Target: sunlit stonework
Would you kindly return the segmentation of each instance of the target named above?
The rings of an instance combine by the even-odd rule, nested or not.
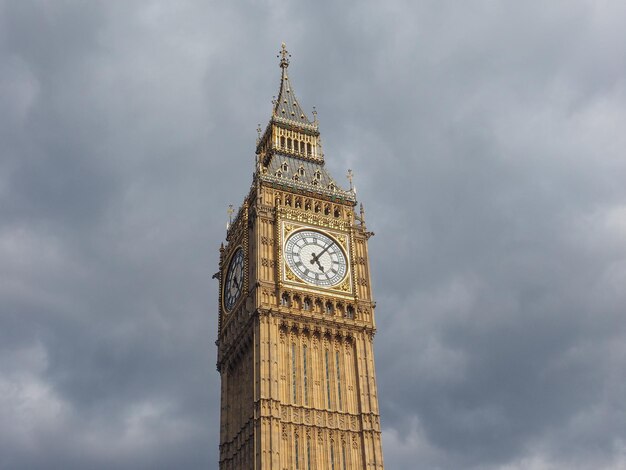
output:
[[[287,74],[289,55],[284,45],[280,53],[281,80],[278,98],[274,100],[271,118],[265,130],[259,129],[254,178],[249,192],[227,231],[226,244],[220,250],[220,285],[218,351],[217,365],[221,380],[220,469],[310,470],[315,469],[383,469],[379,414],[373,351],[375,327],[367,242],[372,233],[366,230],[363,210],[355,214],[356,198],[349,171],[350,187],[345,191],[325,169],[316,114],[310,121],[296,98]]]

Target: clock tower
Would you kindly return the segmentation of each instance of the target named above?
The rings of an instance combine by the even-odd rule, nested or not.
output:
[[[309,119],[296,97],[288,76],[289,55],[284,44],[280,53],[281,80],[278,97],[273,103],[272,115],[264,131],[260,128],[256,149],[256,166],[250,190],[227,230],[226,243],[220,249],[219,280],[220,284],[217,368],[221,378],[220,469],[306,470],[321,469],[383,469],[380,423],[373,351],[375,324],[367,241],[372,234],[366,229],[363,208],[355,214],[356,198],[349,171],[350,187],[343,190],[325,168],[316,113]]]

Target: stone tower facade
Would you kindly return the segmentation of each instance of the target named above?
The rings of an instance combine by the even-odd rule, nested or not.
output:
[[[316,113],[311,122],[296,98],[288,76],[289,55],[283,44],[280,54],[281,79],[278,98],[274,102],[272,116],[264,131],[260,129],[256,150],[256,168],[250,190],[227,230],[226,244],[221,246],[219,272],[220,288],[217,368],[221,376],[220,469],[306,470],[319,469],[383,469],[380,423],[373,350],[375,328],[368,248],[370,233],[365,226],[363,209],[356,213],[356,196],[350,179],[350,189],[341,189],[325,168]]]

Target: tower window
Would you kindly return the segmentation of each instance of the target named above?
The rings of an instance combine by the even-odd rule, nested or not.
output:
[[[311,151],[312,148],[310,143],[307,143],[307,155],[311,155],[312,152]]]
[[[340,212],[339,208],[335,208],[334,213],[334,217],[338,218],[339,216],[340,218]]]
[[[321,172],[318,170],[316,170],[314,174],[314,176],[316,180],[320,180],[321,178]]]
[[[296,378],[296,347],[295,343],[292,343],[292,395],[293,403],[295,404],[297,399]]]
[[[327,392],[327,408],[330,408],[331,404],[330,385],[329,361],[329,352],[327,348],[325,351],[325,365]]]
[[[335,182],[331,182],[328,186],[328,188],[332,191],[334,191],[336,188],[335,184],[333,183]]]
[[[289,138],[287,140],[287,149],[291,150],[292,148],[292,140],[293,139]]]
[[[303,305],[304,310],[308,310],[307,311],[311,309],[311,300],[307,297],[305,297],[303,304]]]
[[[341,388],[340,365],[339,358],[339,353],[340,352],[336,351],[336,366],[337,386],[338,408],[340,411],[342,407]]]
[[[332,315],[333,313],[333,306],[331,302],[327,302],[325,305],[325,313],[329,315]]]
[[[329,215],[330,213],[330,207],[327,203],[327,205],[325,205],[324,209],[324,213],[325,215]]]
[[[281,305],[284,306],[289,306],[290,302],[289,300],[289,296],[287,293],[283,293],[281,297]]]
[[[305,171],[303,166],[300,166],[298,170],[298,174],[301,176],[304,176],[305,175]]]
[[[295,449],[295,470],[299,470],[299,464],[298,443],[298,437],[296,434],[294,441]]]
[[[278,169],[275,173],[275,176],[280,177],[278,178],[282,177],[282,172],[279,170]]]
[[[288,170],[288,166],[286,162],[283,162],[282,164],[282,168],[283,172],[287,172]]]
[[[303,345],[303,382],[304,400],[304,404],[308,406],[308,385],[307,364],[307,349],[308,349],[306,345]]]
[[[355,318],[354,317],[354,309],[352,306],[348,306],[347,309],[346,314],[346,318],[351,319]]]
[[[286,137],[282,136],[280,138],[280,145],[283,149],[285,146],[285,138]]]

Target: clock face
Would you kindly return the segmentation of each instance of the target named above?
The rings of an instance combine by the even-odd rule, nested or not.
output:
[[[324,233],[313,230],[302,230],[294,233],[287,239],[285,247],[285,260],[295,275],[304,281],[315,286],[330,287],[339,284],[345,277],[347,270],[346,256],[342,249],[334,239]]]
[[[231,259],[226,276],[223,295],[224,303],[225,310],[231,310],[241,293],[243,288],[244,266],[243,251],[241,247],[239,247]]]

